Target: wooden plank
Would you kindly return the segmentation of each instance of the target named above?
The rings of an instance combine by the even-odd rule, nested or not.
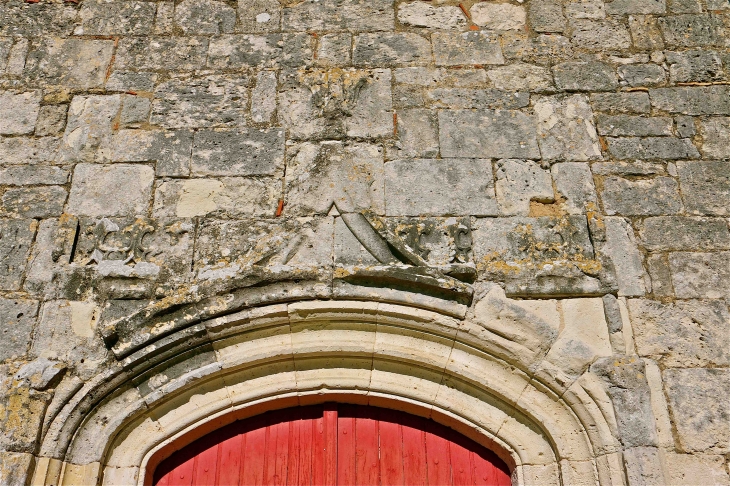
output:
[[[250,430],[245,433],[245,445],[243,457],[243,470],[241,475],[240,484],[248,486],[255,486],[262,485],[263,481],[265,464],[266,442],[267,430],[265,416],[260,416],[254,418],[251,422]]]
[[[381,410],[379,418],[379,438],[380,460],[381,485],[386,486],[399,486],[404,484],[403,469],[402,428],[393,412],[389,410]]]
[[[441,435],[439,435],[440,429],[430,422],[427,422],[426,439],[426,449],[428,484],[433,486],[452,485],[449,448],[449,442]]]
[[[511,480],[507,469],[501,460],[493,452],[479,447],[472,455],[472,461],[474,468],[475,483],[479,485],[498,486],[511,486]]]
[[[356,441],[356,480],[358,485],[380,485],[379,474],[380,470],[379,466],[378,421],[373,409],[363,407],[359,407],[356,411],[355,423]]]
[[[239,482],[241,471],[243,446],[245,437],[241,432],[221,442],[219,447],[217,484],[222,485],[235,486],[239,486]]]
[[[339,405],[338,409],[337,426],[337,482],[338,486],[353,486],[357,484],[356,477],[356,453],[355,414],[354,416],[355,407],[348,405]]]
[[[298,484],[302,486],[309,486],[315,484],[312,480],[312,469],[313,463],[312,454],[314,446],[314,434],[316,425],[315,421],[321,412],[321,408],[317,407],[308,407],[301,412],[300,439],[301,448],[299,455]]]
[[[312,484],[317,486],[325,484],[325,451],[326,447],[325,438],[325,429],[324,412],[322,408],[321,415],[317,416],[312,422],[313,423],[312,432],[311,475]]]
[[[196,457],[196,463],[194,471],[193,485],[216,485],[216,476],[219,448],[218,443],[201,451]]]
[[[280,486],[286,484],[286,471],[289,423],[282,421],[277,417],[276,421],[267,427],[267,438],[266,443],[264,484],[268,486]]]
[[[449,446],[453,486],[470,486],[474,485],[473,468],[471,461],[472,452],[463,445],[465,441],[454,432],[450,432],[450,436],[451,442]]]
[[[301,447],[300,440],[300,433],[301,417],[298,418],[289,422],[289,433],[288,437],[289,441],[288,450],[287,473],[287,485],[298,485],[299,457]]]
[[[404,414],[402,420],[403,448],[404,470],[404,480],[406,485],[423,485],[427,484],[426,459],[424,420],[414,416],[409,416]]]
[[[195,457],[192,457],[175,468],[170,475],[169,486],[191,486],[192,484],[195,464]]]
[[[325,457],[325,462],[324,466],[325,470],[324,486],[335,486],[337,479],[337,441],[338,437],[337,426],[337,408],[336,404],[325,404],[323,416],[324,420],[325,445],[324,449]]]

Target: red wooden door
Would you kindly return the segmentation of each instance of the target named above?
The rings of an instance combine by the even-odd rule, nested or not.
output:
[[[508,468],[494,453],[453,431],[430,420],[399,412],[372,407],[338,404],[326,404],[321,406],[301,407],[271,412],[231,424],[204,437],[178,451],[161,463],[154,474],[154,484],[159,486],[228,485],[242,486],[257,485],[506,485],[511,484]]]

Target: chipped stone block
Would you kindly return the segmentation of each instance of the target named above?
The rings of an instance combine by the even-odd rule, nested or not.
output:
[[[730,115],[730,86],[699,86],[664,88],[653,89],[649,92],[652,104],[655,108],[672,113],[681,113],[687,115]]]
[[[667,0],[667,6],[669,13],[700,13],[702,10],[702,6],[699,0]]]
[[[0,452],[0,483],[9,486],[24,486],[29,484],[35,459],[33,455],[29,453],[11,452],[3,452]]]
[[[685,250],[703,250],[730,249],[730,232],[726,221],[720,218],[709,218],[678,216],[661,216],[645,218],[640,232],[643,246],[650,251]]]
[[[43,358],[39,358],[22,366],[12,379],[27,383],[33,388],[39,390],[43,390],[47,388],[52,387],[59,382],[67,366],[63,363],[53,361]]]
[[[41,93],[38,91],[32,91],[21,93],[15,93],[14,92],[0,92],[0,135],[16,135],[33,134],[40,109]]]
[[[400,4],[398,8],[397,15],[398,21],[403,24],[415,27],[438,29],[448,29],[463,30],[467,25],[467,21],[459,7],[455,6],[433,6],[421,1],[416,1]]]
[[[23,218],[44,218],[58,216],[62,213],[67,194],[66,188],[58,186],[44,186],[42,187],[28,187],[7,189],[2,196],[2,211],[8,216]]]
[[[313,0],[306,0],[293,6],[284,8],[282,16],[282,25],[284,31],[328,31],[337,30],[360,31],[379,31],[394,30],[394,14],[393,3],[389,0],[339,0],[324,2]]]
[[[648,272],[651,278],[652,290],[652,295],[659,297],[673,296],[674,292],[671,280],[672,280],[668,260],[666,254],[650,254],[647,259],[647,266]]]
[[[17,137],[10,138],[0,138],[0,162],[4,165],[35,164],[55,161],[59,147],[59,139],[54,137],[31,138]]]
[[[438,86],[463,88],[466,87],[483,87],[487,79],[486,73],[483,69],[469,68],[461,68],[457,70],[446,68],[418,67],[395,68],[395,82],[398,84],[412,85],[426,87],[434,87]]]
[[[236,10],[227,5],[225,2],[216,0],[185,0],[176,5],[174,18],[175,24],[178,27],[187,35],[216,35],[233,32],[236,21]]]
[[[351,62],[351,52],[352,36],[348,33],[334,33],[323,35],[319,41],[319,48],[317,52],[317,64],[327,67],[338,66],[348,66]]]
[[[115,162],[155,162],[155,171],[157,176],[187,176],[190,172],[190,156],[192,148],[193,135],[191,131],[180,130],[176,131],[155,131],[126,129],[120,130],[113,135],[111,146],[111,160]]]
[[[0,299],[0,333],[2,334],[3,344],[0,348],[0,360],[15,359],[22,357],[27,353],[31,340],[31,336],[34,329],[39,305],[38,301],[25,299],[6,299]],[[4,242],[4,237],[0,242]]]
[[[280,31],[281,15],[282,6],[278,0],[238,0],[238,16],[239,26],[238,31],[248,33],[275,32]]]
[[[725,486],[730,485],[730,476],[724,466],[724,458],[720,455],[691,454],[666,453],[665,462],[667,469],[668,484],[679,486],[688,484],[709,485],[718,485]]]
[[[156,70],[189,71],[204,67],[208,50],[209,39],[201,37],[127,37],[120,39],[115,58],[115,68],[120,69],[158,71]]]
[[[218,211],[237,216],[270,216],[275,213],[278,200],[281,196],[281,181],[272,179],[254,179],[234,177],[217,179],[202,179],[172,180],[163,182],[156,188],[153,212],[155,217],[175,217],[188,218],[207,215]]]
[[[666,80],[666,75],[664,70],[660,65],[648,64],[631,64],[618,67],[618,74],[620,79],[624,81],[630,86],[650,86],[663,84]]]
[[[613,67],[605,63],[592,61],[588,62],[571,62],[556,64],[553,68],[553,73],[555,77],[555,82],[558,89],[568,91],[611,91],[617,88],[618,84],[616,75]]]
[[[567,97],[560,96],[540,98],[534,103],[534,110],[537,118],[538,136],[538,141],[543,159],[553,160],[583,161],[601,159],[601,152],[596,131],[593,122],[593,113],[586,97],[581,95],[574,95]]]
[[[722,80],[725,77],[722,66],[722,61],[717,51],[694,49],[684,51],[669,51],[665,52],[666,61],[669,65],[670,78],[673,83],[686,82],[709,82]]]
[[[629,113],[648,113],[651,109],[650,99],[647,93],[643,92],[625,92],[623,93],[594,93],[590,95],[590,101],[592,106],[595,111],[604,112]]]
[[[593,51],[626,49],[630,47],[631,43],[631,39],[628,30],[624,24],[614,19],[603,19],[599,20],[583,19],[579,19],[571,22],[572,33],[571,38],[572,42],[576,47]]]
[[[678,213],[681,208],[677,182],[673,178],[661,177],[634,181],[613,176],[605,179],[601,195],[606,212],[610,215],[619,214],[631,216],[636,215],[657,215]]]
[[[154,171],[151,167],[144,165],[117,164],[113,165],[79,164],[75,167],[72,185],[67,208],[67,213],[83,216],[94,216],[101,217],[146,214],[149,206],[154,176]]]
[[[60,154],[61,160],[70,162],[85,161],[89,162],[109,160],[113,123],[121,108],[121,95],[106,96],[96,95],[74,97],[68,111],[68,120],[64,134]]]
[[[487,75],[496,88],[504,90],[536,92],[554,91],[555,89],[551,72],[546,67],[523,63],[514,63],[506,66],[495,68],[488,71]]]
[[[529,116],[517,111],[501,110],[476,110],[472,111],[462,110],[441,110],[439,114],[439,134],[442,157],[507,158],[519,158],[536,159],[540,157],[534,120]]]
[[[68,105],[47,105],[40,107],[39,113],[35,129],[35,136],[55,136],[60,134],[65,129]]]
[[[350,212],[370,209],[379,214],[383,214],[385,209],[384,196],[383,149],[376,145],[364,143],[346,143],[335,141],[319,143],[305,142],[287,147],[287,156],[292,158],[287,161],[286,190],[287,211],[297,215],[328,214],[334,202],[340,212]]]
[[[280,129],[245,130],[221,131],[204,130],[195,133],[193,143],[191,167],[193,175],[202,176],[232,176],[273,175],[282,171],[284,160],[284,131]]]
[[[439,108],[444,107],[460,109],[481,109],[485,108],[502,109],[516,109],[525,107],[529,105],[529,94],[526,92],[518,92],[488,88],[484,89],[458,88],[435,88],[426,92],[426,99],[432,102],[435,107]]]
[[[560,2],[552,0],[533,0],[528,6],[528,17],[530,25],[535,32],[552,32],[561,33],[565,30],[566,20],[563,14],[562,6]]]
[[[640,299],[631,299],[628,303],[631,315],[634,337],[639,355],[651,358],[666,367],[692,367],[727,366],[730,362],[730,313],[726,305],[719,301],[678,301],[674,303],[663,303],[656,301]]]
[[[355,37],[353,56],[353,64],[366,67],[377,66],[427,65],[431,63],[431,45],[427,39],[416,33],[385,33],[361,34]]]
[[[659,18],[658,21],[660,27],[666,44],[670,47],[687,47],[702,46],[723,45],[723,35],[724,31],[722,17],[710,14],[684,14],[669,16]]]
[[[467,214],[480,216],[497,214],[491,163],[489,160],[471,159],[405,159],[388,162],[385,167],[386,214],[390,216],[408,216],[425,215],[442,216]]]
[[[245,126],[245,119],[249,96],[247,75],[232,77],[221,75],[208,75],[210,76],[175,77],[157,86],[152,106],[151,123],[168,128],[190,129],[212,127]]]
[[[262,71],[257,74],[256,85],[252,91],[251,98],[251,117],[253,122],[258,123],[267,123],[271,122],[272,118],[276,113],[277,105],[276,101],[277,97],[277,80],[276,73],[272,71]]]
[[[244,35],[223,35],[212,38],[211,40],[207,63],[209,67],[233,69],[247,67],[258,67],[267,68],[276,67],[280,62],[282,51],[282,35],[278,34],[258,35],[242,34]]]
[[[25,166],[13,166],[4,168],[0,168],[0,180],[6,185],[18,186],[33,185],[49,185],[58,184],[62,185],[66,183],[68,179],[68,170],[54,166],[31,165]]]
[[[649,137],[643,138],[631,137],[619,138],[607,137],[606,139],[609,148],[609,152],[617,159],[682,159],[695,158],[699,157],[699,153],[696,148],[692,143],[690,139],[684,139],[665,137]]]
[[[499,65],[504,64],[504,59],[498,38],[492,33],[481,31],[472,31],[461,33],[451,33],[439,32],[432,34],[433,52],[437,66],[470,65],[480,64],[493,65]]]
[[[730,158],[730,117],[720,117],[716,118],[705,118],[700,121],[701,132],[703,136],[703,143],[701,149],[704,157],[721,159],[724,158]]]
[[[25,75],[32,80],[54,85],[63,85],[71,88],[84,89],[96,88],[101,86],[105,80],[106,71],[111,61],[114,47],[114,41],[108,40],[46,38],[32,48],[27,57]]]
[[[679,442],[685,452],[706,452],[724,454],[730,450],[730,423],[726,419],[730,412],[730,402],[726,399],[730,391],[730,369],[721,369],[689,368],[691,369],[671,369],[664,371],[662,375],[671,412],[675,420],[674,424]]]
[[[388,159],[419,157],[437,157],[439,150],[437,124],[437,114],[430,110],[418,109],[397,111],[397,132],[398,140],[388,147],[387,152]]]
[[[504,57],[511,60],[518,60],[529,63],[543,65],[549,65],[548,60],[552,60],[553,63],[566,61],[574,58],[574,50],[569,39],[562,35],[550,34],[542,34],[532,38],[523,33],[511,32],[506,32],[501,35]]]
[[[639,14],[664,14],[666,11],[666,4],[665,0],[606,0],[605,6],[607,14],[612,15]]]
[[[143,72],[135,72],[113,71],[110,75],[106,83],[107,90],[114,91],[135,91],[152,92],[159,76],[155,73]]]
[[[524,7],[505,3],[478,2],[471,7],[470,14],[472,21],[477,25],[489,30],[505,31],[506,30],[520,30],[524,28],[526,20],[526,13]]]
[[[554,202],[554,196],[552,182],[549,171],[542,169],[534,162],[528,160],[508,159],[502,159],[496,162],[496,178],[495,189],[500,215],[509,216],[527,216],[530,209],[530,201],[536,201],[545,203]]]
[[[730,252],[724,251],[715,253],[707,253],[677,252],[669,254],[669,261],[675,293],[678,298],[696,298],[727,299],[730,295]]]
[[[96,35],[100,36],[117,35],[148,35],[151,31],[154,18],[156,4],[138,1],[118,1],[94,0],[83,3],[79,13],[81,24],[73,32],[77,35]]]
[[[603,0],[570,0],[565,6],[566,16],[571,19],[589,19],[598,20],[606,18],[605,4]]]
[[[564,206],[568,214],[584,214],[589,207],[597,207],[597,199],[596,192],[591,171],[587,163],[559,163],[551,166],[551,172],[553,180],[558,197],[564,200]]]
[[[158,2],[156,16],[155,15],[154,32],[156,34],[172,34],[174,21],[174,2],[167,0],[165,1]]]
[[[628,481],[630,485],[662,485],[667,484],[665,478],[659,450],[655,447],[635,447],[626,449],[623,453],[623,461]]]
[[[639,249],[631,225],[624,218],[616,217],[608,217],[604,219],[606,235],[606,240],[601,248],[601,252],[607,255],[612,261],[618,277],[619,296],[643,296],[646,291],[647,276],[643,266],[643,257]]]
[[[31,219],[24,220],[14,219],[0,219],[0,290],[18,290],[22,281],[31,247],[37,228],[37,222]]]
[[[71,34],[77,17],[77,9],[73,6],[49,3],[31,4],[16,2],[5,2],[0,7],[0,35],[15,36],[32,36],[37,37],[45,35],[65,36]]]
[[[602,135],[617,137],[627,136],[632,137],[667,136],[672,136],[673,120],[669,117],[645,117],[626,115],[599,115],[597,118],[597,124],[598,132]]]
[[[728,169],[730,165],[729,161],[690,161],[686,162],[680,161],[677,165],[684,203],[687,210],[690,214],[726,216],[730,214],[730,173]]]

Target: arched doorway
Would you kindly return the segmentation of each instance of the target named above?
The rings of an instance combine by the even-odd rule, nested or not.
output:
[[[270,412],[232,423],[201,438],[173,454],[158,466],[154,475],[154,484],[161,486],[184,485],[404,485],[511,485],[508,466],[492,452],[448,428],[427,419],[392,410],[366,406],[327,403],[323,405],[291,408]]]

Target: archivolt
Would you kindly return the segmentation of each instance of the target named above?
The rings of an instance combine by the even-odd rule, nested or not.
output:
[[[497,452],[514,469],[513,480],[519,484],[625,484],[610,400],[586,374],[565,390],[530,373],[528,364],[496,355],[493,344],[468,332],[469,322],[422,309],[383,303],[327,300],[271,305],[250,309],[196,324],[158,341],[127,357],[117,368],[100,375],[76,392],[47,428],[33,484],[145,484],[157,463],[175,450],[206,433],[232,421],[271,409],[334,400],[402,409],[431,418],[452,427]]]

